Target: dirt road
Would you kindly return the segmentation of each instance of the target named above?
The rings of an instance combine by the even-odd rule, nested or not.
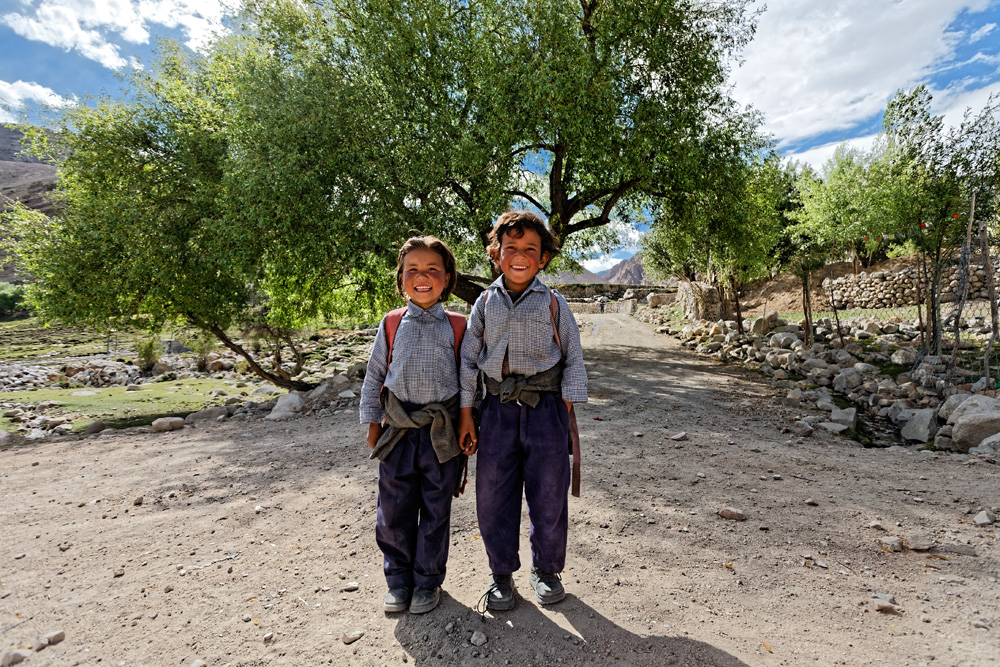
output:
[[[483,619],[473,610],[487,583],[488,569],[476,526],[473,489],[454,504],[452,549],[442,605],[427,616],[383,615],[381,561],[374,541],[375,465],[368,460],[356,411],[289,422],[222,423],[163,434],[121,433],[36,443],[0,452],[0,651],[29,646],[41,635],[63,629],[66,640],[30,655],[24,665],[277,665],[864,665],[868,664],[993,666],[1000,663],[1000,559],[995,526],[977,527],[971,519],[983,507],[1000,505],[997,467],[956,456],[865,449],[834,435],[799,440],[778,431],[794,414],[776,406],[759,376],[685,355],[674,342],[624,315],[580,315],[592,400],[579,411],[584,454],[583,498],[572,498],[566,601],[543,609],[530,598],[526,570],[514,575],[522,598],[513,612]],[[932,551],[887,552],[877,540],[894,535]],[[897,611],[877,612],[872,595],[893,595]],[[734,508],[748,517],[741,522],[718,516],[721,508]],[[362,630],[359,640],[345,645],[343,635]],[[486,636],[482,647],[469,643],[476,631]],[[521,557],[528,555],[525,524]]]

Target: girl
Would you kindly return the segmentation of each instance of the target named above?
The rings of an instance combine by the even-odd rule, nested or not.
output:
[[[380,324],[370,355],[360,403],[360,422],[369,424],[367,442],[379,460],[376,540],[384,556],[384,572],[389,589],[382,604],[385,612],[409,611],[416,614],[427,613],[438,605],[448,556],[451,502],[466,463],[455,434],[459,399],[457,355],[466,320],[460,315],[444,311],[441,303],[449,297],[457,281],[456,260],[447,245],[433,236],[409,238],[400,250],[396,269],[397,289],[409,299],[406,307],[388,313]]]

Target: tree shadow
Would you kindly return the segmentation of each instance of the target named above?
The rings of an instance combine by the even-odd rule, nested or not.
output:
[[[458,661],[462,664],[545,666],[561,663],[577,665],[609,665],[663,667],[684,665],[688,667],[747,667],[747,663],[717,646],[681,635],[661,634],[640,635],[622,627],[576,596],[569,594],[563,602],[544,609],[519,596],[515,610],[483,616],[445,593],[439,608],[423,617],[405,613],[388,615],[390,622],[395,621],[394,634],[404,654],[417,665],[440,664],[442,660]],[[473,644],[474,633],[482,633],[487,641],[479,647]]]

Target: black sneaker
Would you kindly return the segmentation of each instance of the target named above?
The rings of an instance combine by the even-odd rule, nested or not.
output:
[[[552,604],[560,601],[565,598],[565,591],[559,575],[546,572],[532,567],[529,578],[529,582],[535,592],[538,603],[544,605]]]
[[[493,573],[491,576],[491,584],[480,600],[480,604],[476,607],[482,607],[482,613],[489,611],[503,611],[512,609],[515,605],[513,578],[511,574],[499,574]]]
[[[389,589],[384,598],[383,607],[384,612],[399,612],[407,610],[410,604],[411,592],[409,588],[403,587]]]
[[[441,587],[436,587],[431,589],[423,588],[417,588],[414,592],[409,605],[409,611],[413,614],[421,614],[429,612],[438,606],[440,599]]]

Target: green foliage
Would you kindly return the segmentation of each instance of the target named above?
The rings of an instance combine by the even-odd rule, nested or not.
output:
[[[915,241],[912,239],[907,239],[901,243],[890,243],[886,252],[887,258],[894,259],[900,257],[904,257],[912,255],[918,251]]]
[[[0,317],[5,317],[25,309],[25,289],[23,285],[15,285],[0,282]]]
[[[149,373],[160,359],[162,343],[158,335],[151,335],[146,337],[137,337],[134,342],[136,353],[136,364],[143,373]]]

